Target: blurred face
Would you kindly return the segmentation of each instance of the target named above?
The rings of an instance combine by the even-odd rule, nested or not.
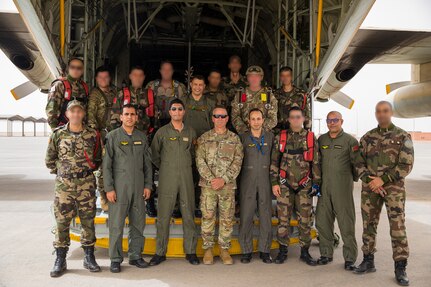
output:
[[[212,72],[208,77],[209,86],[212,88],[218,88],[220,84],[221,80],[221,76],[220,73],[216,72]]]
[[[190,84],[192,93],[194,95],[199,95],[203,94],[203,92],[205,88],[205,81],[198,79],[193,79]]]
[[[228,65],[229,70],[233,73],[239,73],[241,69],[242,66],[239,60],[234,58],[235,59],[232,59]]]
[[[261,112],[257,111],[254,111],[250,113],[249,119],[249,123],[252,130],[261,130],[262,127],[264,122],[263,116]]]
[[[137,87],[142,87],[145,79],[145,76],[144,71],[143,71],[139,69],[134,69],[130,72],[129,76],[130,82],[131,80],[132,87],[139,88]]]
[[[291,129],[296,130],[298,130],[302,128],[303,127],[304,117],[301,111],[291,111],[289,115],[288,121],[289,121]]]
[[[171,81],[173,76],[174,70],[172,64],[168,63],[163,63],[165,64],[161,65],[160,70],[159,70],[162,80],[167,80]]]
[[[289,71],[285,71],[280,74],[280,83],[281,81],[282,85],[285,85],[286,86],[291,84],[292,82],[292,73]]]
[[[68,75],[75,79],[81,78],[83,74],[84,65],[83,64],[80,60],[75,60],[77,59],[70,61],[68,68]]]
[[[83,120],[85,116],[85,111],[81,108],[77,106],[74,107],[66,111],[66,115],[69,120],[70,124],[75,125],[79,125],[83,123]]]
[[[138,119],[138,117],[135,108],[127,107],[129,108],[124,108],[122,114],[120,115],[120,119],[122,122],[123,126],[131,128],[132,127],[134,127]]]
[[[379,126],[386,126],[390,124],[391,122],[391,118],[393,115],[393,111],[390,105],[386,103],[381,103],[376,106],[375,116],[379,124]]]
[[[328,128],[331,133],[336,133],[340,132],[342,128],[343,120],[340,115],[339,115],[335,113],[331,113],[327,115],[326,123]]]
[[[215,128],[225,128],[229,118],[227,112],[227,110],[221,108],[217,108],[213,110],[213,114],[212,119]]]
[[[102,88],[106,88],[110,86],[110,82],[111,80],[109,72],[99,72],[96,77],[96,82],[98,87]]]
[[[169,115],[170,115],[172,120],[175,121],[182,121],[184,117],[185,113],[185,111],[184,107],[180,104],[177,103],[172,105],[169,111]]]
[[[250,87],[260,87],[261,83],[262,79],[263,81],[263,76],[262,76],[258,74],[253,73],[248,75],[247,76],[247,80],[249,84]]]

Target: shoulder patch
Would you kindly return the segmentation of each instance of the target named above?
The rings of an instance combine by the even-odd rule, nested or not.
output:
[[[410,138],[406,138],[404,142],[404,146],[407,148],[411,149],[413,146],[413,142]]]

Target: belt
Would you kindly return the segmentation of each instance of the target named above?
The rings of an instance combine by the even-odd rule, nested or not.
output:
[[[75,173],[59,173],[58,176],[62,178],[71,179],[78,178],[76,179],[83,178],[87,177],[93,174],[93,170],[86,170],[81,172]]]
[[[293,155],[302,154],[303,154],[304,150],[301,148],[302,149],[298,149],[290,150],[292,149],[287,149],[287,154]]]

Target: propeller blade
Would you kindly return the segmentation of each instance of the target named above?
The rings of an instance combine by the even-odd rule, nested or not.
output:
[[[23,98],[27,96],[32,93],[38,89],[38,87],[31,82],[29,81],[26,82],[12,89],[11,92],[16,101]]]
[[[349,109],[353,108],[354,100],[344,93],[340,91],[336,92],[337,93],[332,94],[330,98],[337,103]]]
[[[399,82],[391,83],[386,85],[386,94],[388,94],[393,91],[401,87],[406,86],[411,84],[411,81],[402,81],[404,82]]]

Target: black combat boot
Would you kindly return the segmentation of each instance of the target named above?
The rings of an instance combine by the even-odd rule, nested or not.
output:
[[[66,256],[68,251],[68,248],[66,247],[59,247],[57,248],[56,249],[56,258],[53,269],[51,270],[50,275],[52,277],[60,277],[64,272],[67,268],[66,260]]]
[[[153,218],[156,217],[157,217],[157,211],[155,205],[155,200],[153,196],[146,201],[146,212],[148,216]]]
[[[94,246],[83,246],[84,252],[85,254],[83,266],[91,272],[100,272],[101,270],[100,266],[97,263],[95,259],[94,252]]]
[[[409,280],[406,273],[407,260],[403,260],[401,261],[396,261],[394,265],[395,265],[395,275],[397,283],[402,286],[409,286]]]
[[[316,262],[309,253],[309,248],[305,247],[301,247],[301,252],[300,259],[306,263],[308,265],[312,266],[316,266],[317,263]]]
[[[364,253],[364,257],[363,260],[361,264],[355,268],[354,268],[353,272],[356,274],[363,274],[373,272],[377,271],[376,270],[374,263],[374,255],[372,254],[365,255]]]
[[[287,261],[288,247],[285,245],[280,244],[279,247],[279,252],[274,261],[275,264],[281,264],[285,262],[286,259]]]

